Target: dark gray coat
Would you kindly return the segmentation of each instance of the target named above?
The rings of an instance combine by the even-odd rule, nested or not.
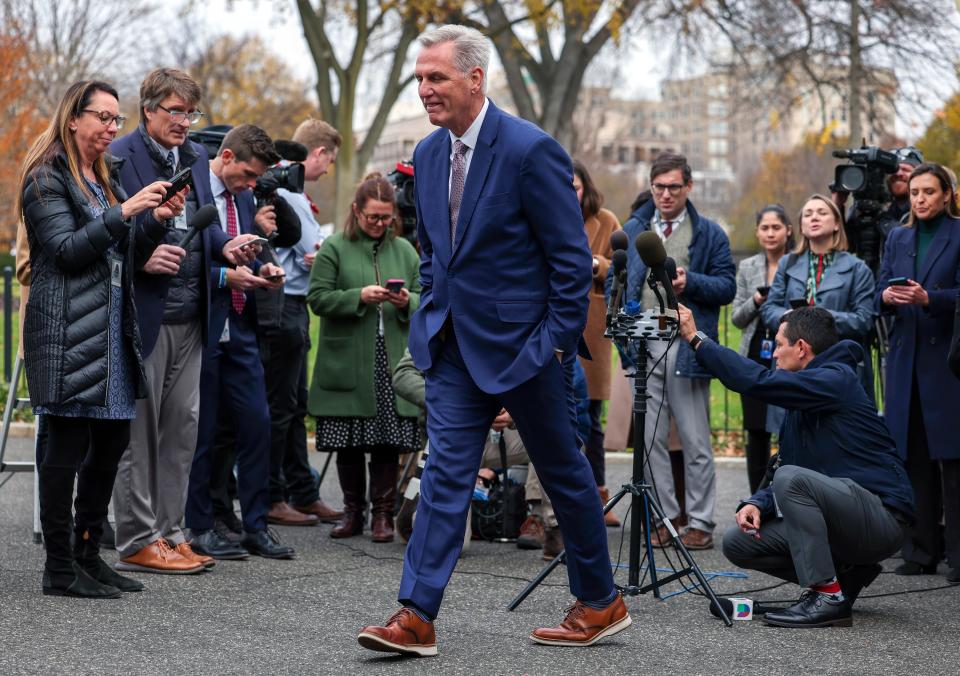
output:
[[[26,182],[22,198],[24,218],[30,245],[32,275],[30,300],[27,305],[23,337],[28,385],[33,406],[60,404],[106,405],[108,373],[108,319],[110,292],[110,270],[105,254],[116,241],[124,255],[123,278],[124,293],[123,332],[137,360],[135,371],[138,398],[145,395],[140,339],[134,302],[133,270],[147,260],[165,234],[164,226],[149,217],[133,231],[133,221],[122,219],[120,205],[114,205],[95,218],[86,196],[69,171],[65,154],[61,151],[32,172]],[[119,201],[126,200],[126,194],[117,181],[112,179],[111,188]]]

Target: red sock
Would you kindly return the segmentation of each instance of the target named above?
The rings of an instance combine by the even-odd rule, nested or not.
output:
[[[811,585],[811,589],[818,592],[828,594],[840,594],[842,590],[836,578],[834,578],[830,581],[825,583],[815,585]]]

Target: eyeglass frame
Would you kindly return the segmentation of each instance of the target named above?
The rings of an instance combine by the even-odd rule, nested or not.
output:
[[[204,113],[197,109],[190,111],[171,110],[162,105],[157,104],[157,108],[167,113],[174,122],[186,121],[190,127],[191,126],[197,123],[204,117]],[[196,118],[191,120],[191,117]]]
[[[651,192],[658,195],[662,195],[667,190],[671,196],[677,196],[681,190],[689,185],[688,183],[680,184],[667,184],[653,183],[651,186]]]
[[[128,118],[121,115],[114,115],[108,111],[103,110],[81,109],[79,113],[93,113],[104,126],[109,127],[111,123],[115,124],[118,131],[122,129]],[[104,115],[108,115],[107,119],[104,119]]]
[[[368,214],[360,211],[361,214],[368,223],[375,224],[388,224],[394,221],[396,217],[395,215],[377,214]]]

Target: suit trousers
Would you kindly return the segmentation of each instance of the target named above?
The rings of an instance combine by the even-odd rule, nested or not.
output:
[[[156,345],[144,364],[147,380],[147,397],[137,401],[137,414],[131,425],[130,443],[121,459],[113,492],[117,552],[122,557],[130,556],[163,537],[174,546],[185,541],[181,528],[191,468],[196,448],[200,402],[199,389],[202,353],[202,338],[200,321],[190,323],[161,325]]]
[[[251,303],[247,303],[245,312],[239,316],[231,309],[229,317],[229,341],[205,346],[201,371],[199,427],[196,452],[191,470],[186,508],[186,526],[195,531],[209,530],[214,526],[210,486],[217,424],[220,414],[231,416],[235,423],[237,438],[237,483],[244,530],[251,533],[266,530],[269,505],[270,435],[270,417],[266,399],[263,367],[260,357]]]
[[[784,518],[762,518],[758,541],[744,533],[736,525],[728,529],[723,538],[723,551],[726,557],[737,566],[760,571],[807,587],[833,579],[837,575],[836,566],[873,564],[888,558],[899,549],[904,538],[905,528],[883,504],[880,498],[850,479],[829,477],[809,469],[789,465],[780,467],[775,473],[772,485],[775,497]]]
[[[676,493],[668,444],[671,417],[675,420],[682,447],[684,463],[685,509],[690,527],[710,532],[715,528],[714,509],[716,494],[715,468],[711,444],[709,412],[709,380],[683,377],[677,374],[676,365],[679,344],[651,340],[648,344],[649,351],[647,389],[649,396],[647,404],[645,439],[648,455],[645,472],[647,481],[652,482],[665,515],[671,519],[679,518],[681,510]]]
[[[614,591],[608,548],[601,506],[588,462],[579,449],[576,433],[572,378],[572,355],[565,356],[564,365],[552,358],[539,374],[513,389],[498,395],[485,394],[473,381],[462,358],[454,332],[450,331],[431,369],[426,372],[427,433],[430,440],[430,454],[422,475],[417,517],[406,552],[398,599],[403,605],[413,605],[432,618],[437,616],[445,589],[462,548],[466,517],[490,425],[502,406],[509,411],[555,509],[566,547],[569,583],[572,594],[583,601],[607,600]]]
[[[308,458],[305,419],[307,412],[307,355],[310,347],[308,310],[305,298],[288,295],[284,298],[279,327],[261,328],[260,350],[266,376],[266,390],[271,419],[270,502],[290,501],[295,506],[306,506],[319,499],[319,490],[311,472]]]

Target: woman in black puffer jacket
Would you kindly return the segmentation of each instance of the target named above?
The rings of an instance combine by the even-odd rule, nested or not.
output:
[[[129,441],[129,421],[135,416],[135,399],[144,392],[144,376],[132,286],[133,269],[145,262],[165,234],[165,221],[183,210],[183,193],[160,205],[169,183],[155,182],[127,200],[119,183],[111,179],[106,150],[125,120],[118,112],[117,92],[107,83],[84,81],[73,84],[61,100],[53,120],[31,147],[20,173],[18,213],[22,215],[29,239],[32,272],[31,297],[26,310],[23,338],[28,385],[35,414],[44,415],[48,436],[38,470],[41,519],[47,554],[42,586],[44,594],[114,599],[123,591],[139,591],[142,584],[114,573],[99,557],[99,543],[119,460]],[[73,548],[71,552],[71,506],[75,477],[77,489]],[[132,218],[149,209],[152,215],[135,229]]]

